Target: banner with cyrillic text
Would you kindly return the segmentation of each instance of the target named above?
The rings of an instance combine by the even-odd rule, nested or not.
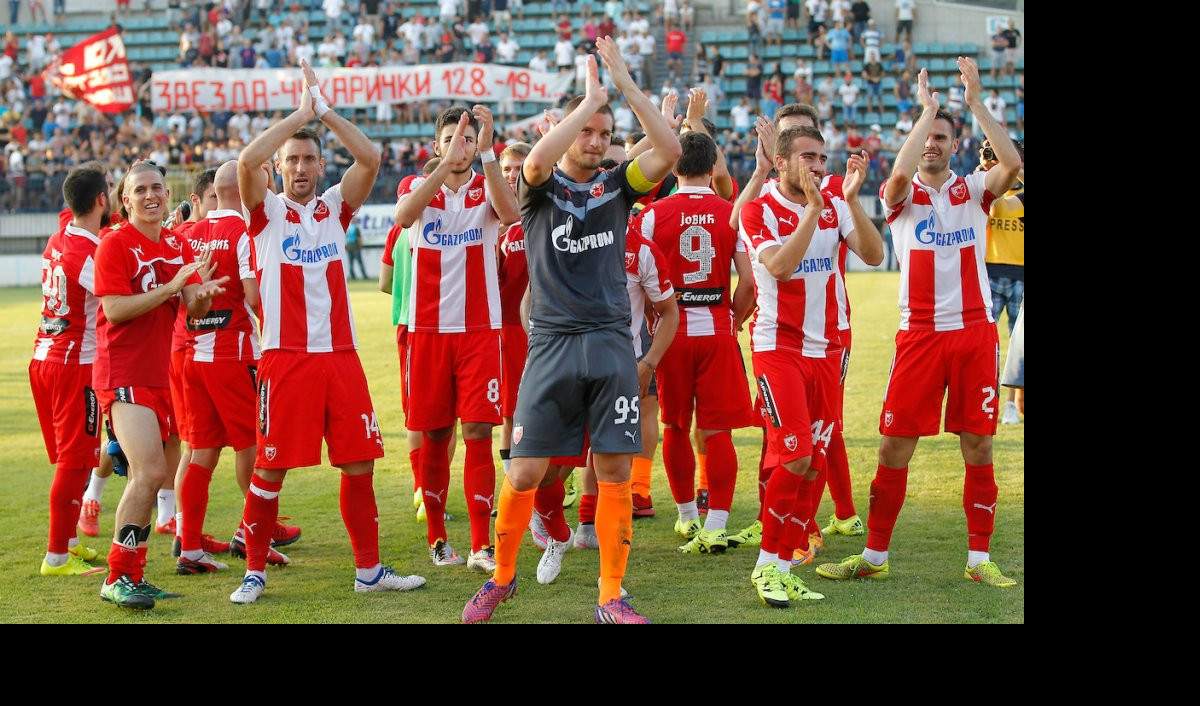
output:
[[[125,46],[116,28],[111,28],[84,40],[62,52],[60,59],[46,70],[45,76],[59,88],[107,113],[119,113],[130,109],[134,102],[133,87],[126,57]]]
[[[322,95],[334,108],[368,108],[383,103],[391,104],[431,100],[450,100],[471,103],[509,100],[526,102],[555,103],[570,86],[571,77],[521,68],[487,64],[451,63],[419,66],[399,66],[364,68],[316,69]],[[290,110],[297,106],[304,86],[300,72],[294,69],[188,69],[155,72],[151,80],[152,110],[173,112],[212,111],[244,112]]]

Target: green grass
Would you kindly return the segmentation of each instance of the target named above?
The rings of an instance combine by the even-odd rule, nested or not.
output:
[[[187,595],[143,615],[119,610],[98,601],[98,578],[44,578],[36,573],[46,544],[48,494],[53,472],[46,457],[28,387],[27,368],[41,297],[37,289],[0,289],[0,415],[3,494],[0,500],[0,622],[58,623],[95,622],[454,622],[484,577],[463,567],[435,568],[428,563],[423,530],[411,508],[411,485],[398,392],[398,366],[388,299],[366,284],[356,284],[352,291],[362,355],[389,454],[375,467],[382,556],[404,573],[419,573],[430,580],[426,588],[411,594],[356,594],[351,591],[353,568],[349,544],[338,510],[338,478],[329,466],[291,472],[281,499],[281,511],[303,526],[303,539],[288,549],[294,565],[270,571],[268,593],[254,606],[234,606],[226,599],[240,578],[242,562],[230,559],[231,571],[213,576],[175,577],[167,537],[153,536],[147,575],[152,582]],[[1024,427],[1001,427],[994,448],[1000,499],[992,556],[1020,585],[1003,591],[963,580],[967,534],[961,503],[963,469],[956,436],[944,435],[922,441],[912,464],[906,502],[891,549],[892,576],[885,582],[832,583],[816,577],[809,566],[799,573],[809,584],[827,595],[827,600],[777,611],[760,605],[748,581],[756,550],[731,551],[716,557],[677,556],[673,504],[660,461],[656,462],[653,485],[659,516],[635,522],[635,540],[625,584],[637,608],[659,622],[756,622],[1023,622]],[[896,274],[852,273],[847,280],[854,307],[854,348],[846,395],[846,437],[856,501],[865,520],[867,489],[875,471],[879,413],[898,319]],[[595,599],[598,554],[571,550],[557,584],[540,587],[533,578],[539,554],[527,538],[519,560],[520,594],[496,613],[500,622],[588,622]],[[757,507],[755,479],[760,438],[756,429],[734,432],[741,472],[730,525],[736,530],[752,520]],[[237,525],[242,504],[233,479],[232,455],[227,452],[214,478],[206,530],[225,539]],[[449,496],[451,542],[464,549],[469,531],[462,492],[460,447]],[[107,487],[97,548],[105,551],[123,481],[116,477]],[[861,552],[862,538],[831,537],[819,562]],[[827,498],[818,517],[823,523],[832,509]]]

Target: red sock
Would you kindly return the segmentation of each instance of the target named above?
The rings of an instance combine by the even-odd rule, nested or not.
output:
[[[444,516],[446,496],[449,483],[449,463],[448,448],[452,436],[436,441],[427,432],[424,436],[420,456],[420,467],[421,485],[427,518],[427,541],[431,546],[439,539],[447,539]]]
[[[880,464],[877,469],[877,473],[870,489],[870,504],[868,522],[868,535],[866,547],[875,551],[887,551],[897,518],[903,505],[906,488],[908,468],[891,469]]]
[[[410,466],[413,474],[413,487],[414,493],[420,486],[420,447],[409,451]]]
[[[144,578],[144,571],[147,563],[148,547],[146,544],[141,544],[136,551],[136,568],[135,573],[130,575],[132,581],[140,583]]]
[[[179,489],[179,506],[182,513],[181,540],[181,550],[186,551],[193,551],[202,549],[201,537],[209,496],[209,488],[213,471],[197,464],[189,463]]]
[[[738,461],[730,431],[721,431],[707,437],[706,443],[707,447],[709,488],[709,510],[730,511],[734,493],[738,468]]]
[[[758,515],[759,522],[763,522],[766,516],[765,509],[765,500],[768,484],[772,475],[773,468],[766,465],[767,445],[767,437],[764,431],[762,448],[760,456],[758,478],[758,493],[760,508]]]
[[[814,482],[813,486],[812,505],[814,518],[819,514],[821,502],[823,499],[828,477],[828,473],[822,472]]]
[[[556,478],[554,483],[545,487],[539,487],[536,491],[534,498],[534,509],[539,516],[550,538],[560,542],[566,541],[570,536],[570,530],[567,524],[562,502],[566,492],[561,478]],[[583,496],[587,498],[595,498],[595,496]]]
[[[689,503],[695,500],[695,474],[696,462],[689,431],[675,427],[666,427],[664,431],[662,448],[664,465],[674,499],[677,504]]]
[[[792,515],[788,520],[786,532],[779,548],[779,557],[790,559],[795,550],[807,551],[809,547],[809,536],[816,526],[812,517],[812,499],[816,480],[802,479],[797,489],[795,502],[792,509]]]
[[[373,473],[351,476],[343,473],[341,479],[340,506],[343,521],[350,537],[356,568],[368,569],[379,565],[379,545],[378,514],[373,486]]]
[[[597,495],[580,494],[579,499],[579,522],[582,524],[594,524],[596,515],[596,509]]]
[[[796,499],[796,493],[801,481],[800,477],[790,472],[782,466],[776,466],[768,483],[764,505],[765,517],[761,550],[770,553],[778,553],[783,542],[787,519],[791,516]]]
[[[264,572],[272,535],[278,518],[278,497],[282,487],[282,481],[274,482],[266,481],[255,472],[252,477],[244,508],[241,528],[244,533],[247,558],[247,570]]]
[[[76,536],[76,527],[82,505],[83,492],[87,484],[90,471],[86,466],[77,468],[60,461],[56,466],[55,473],[49,496],[49,520],[48,553],[67,554],[70,539]]]
[[[992,464],[981,466],[965,464],[966,474],[964,483],[963,504],[966,515],[969,537],[969,547],[970,551],[989,552],[990,539],[993,534],[998,491],[994,478],[994,468]]]
[[[835,514],[840,519],[847,519],[857,514],[853,498],[848,461],[844,438],[841,430],[836,429],[828,448],[827,457],[828,487],[835,506]]]
[[[129,549],[114,541],[111,545],[107,561],[109,573],[106,583],[110,584],[115,583],[118,578],[123,575],[132,576],[136,574],[138,570],[137,562],[138,556],[136,549]]]
[[[496,477],[494,462],[491,457],[492,441],[490,436],[482,439],[465,440],[464,488],[470,524],[472,551],[477,551],[490,545],[490,516],[494,501]]]

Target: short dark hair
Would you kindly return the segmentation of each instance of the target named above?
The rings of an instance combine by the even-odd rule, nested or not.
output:
[[[197,175],[194,181],[192,194],[196,196],[201,199],[205,190],[214,183],[217,170],[214,168],[204,170]]]
[[[774,123],[777,130],[783,118],[794,116],[805,116],[811,119],[814,127],[820,127],[820,122],[819,115],[816,109],[812,105],[797,103],[790,103],[782,106],[776,110],[774,117]]]
[[[606,158],[601,161],[600,165],[600,169],[605,171],[613,169],[619,166],[619,163],[615,160]]]
[[[429,176],[440,165],[441,159],[440,157],[433,157],[425,163],[425,164],[422,168],[422,176]]]
[[[717,161],[717,147],[713,139],[707,135],[697,132],[687,132],[679,138],[682,151],[675,170],[682,177],[693,177],[707,175],[711,173]]]
[[[438,117],[435,126],[435,141],[438,141],[443,128],[448,125],[452,126],[456,126],[465,112],[469,117],[469,125],[478,133],[478,123],[471,111],[463,107],[455,106],[445,109]]]
[[[318,152],[319,154],[323,147],[323,143],[321,137],[314,129],[307,127],[303,127],[292,134],[288,139],[311,140],[316,144]]]
[[[790,157],[793,150],[793,146],[796,139],[803,137],[814,139],[823,144],[826,142],[819,130],[813,127],[807,126],[796,126],[784,130],[777,135],[776,142],[776,155],[784,157],[786,159]]]
[[[570,100],[564,108],[564,118],[574,112],[586,99],[586,95],[580,95]],[[602,104],[595,112],[605,114],[612,118],[613,114],[612,108],[607,104]]]
[[[935,115],[935,120],[946,120],[951,126],[951,141],[958,139],[958,130],[957,123],[952,113],[943,108],[939,108]]]
[[[98,196],[103,193],[107,193],[108,187],[105,170],[96,163],[92,162],[72,169],[63,184],[62,188],[64,200],[75,217],[81,217],[92,211]]]

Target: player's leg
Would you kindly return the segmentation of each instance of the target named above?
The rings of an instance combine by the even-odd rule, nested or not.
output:
[[[561,571],[563,559],[567,549],[571,546],[574,534],[566,521],[565,512],[562,502],[565,491],[563,486],[562,475],[564,466],[556,465],[552,462],[535,494],[534,501],[534,514],[531,518],[530,529],[534,536],[534,541],[543,551],[536,573],[537,581],[542,584],[549,584],[554,582]]]
[[[450,476],[450,448],[456,420],[456,391],[454,377],[455,335],[409,332],[409,381],[416,381],[408,391],[409,399],[407,422],[408,429],[423,432],[420,455],[420,480],[426,516],[427,537],[431,558],[435,565],[442,566],[466,563],[449,545],[445,523],[445,506]]]
[[[464,493],[468,510],[471,536],[471,553],[468,559],[468,567],[489,573],[494,570],[493,548],[489,537],[491,515],[495,497],[496,472],[491,454],[492,424],[484,422],[462,422],[462,432],[466,449],[464,464]]]
[[[466,450],[464,464],[464,489],[470,525],[471,539],[470,553],[467,563],[470,568],[489,573],[496,568],[489,533],[495,494],[496,471],[492,453],[492,428],[501,422],[502,404],[502,385],[501,337],[498,331],[484,331],[457,335],[459,345],[454,364],[456,383],[456,414],[462,421],[462,433]]]
[[[859,536],[865,532],[862,521],[857,515],[850,478],[848,459],[844,437],[844,404],[845,382],[850,360],[849,331],[844,333],[844,345],[840,359],[839,379],[831,401],[834,405],[832,412],[836,422],[829,444],[827,458],[827,478],[830,494],[834,504],[834,513],[824,533],[837,533],[849,536]],[[816,496],[818,504],[822,494],[818,492]],[[819,478],[818,485],[823,482]]]
[[[690,540],[701,530],[696,492],[695,479],[697,459],[692,445],[691,428],[696,390],[695,366],[691,339],[684,337],[677,339],[664,355],[656,372],[656,381],[660,382],[660,399],[664,424],[663,439],[663,463],[678,515],[674,530],[680,537]]]
[[[178,522],[176,516],[176,494],[177,482],[182,476],[179,469],[183,459],[183,453],[181,447],[182,441],[177,433],[172,433],[164,443],[163,447],[165,460],[169,471],[162,485],[156,494],[156,518],[153,531],[157,534],[176,535],[178,530]]]
[[[97,537],[99,532],[98,523],[102,507],[101,503],[107,482],[114,472],[112,458],[108,455],[107,443],[101,443],[99,463],[91,471],[87,486],[84,492],[78,525],[79,530],[82,534],[92,537]]]
[[[221,447],[211,448],[197,448],[190,453],[191,461],[179,485],[180,531],[177,573],[183,575],[213,572],[228,568],[226,564],[214,560],[203,548],[203,526],[209,498],[209,488],[214,470],[219,462]]]
[[[500,433],[499,454],[506,474],[510,465],[513,417],[515,410],[520,381],[524,371],[528,344],[527,335],[522,326],[509,325],[502,326],[502,355],[503,372],[501,389],[503,425]]]
[[[705,434],[699,426],[694,426],[692,433],[695,451],[697,478],[696,496],[697,508],[700,514],[708,514],[710,487],[708,473],[708,453]]]
[[[653,517],[655,513],[650,492],[653,460],[659,439],[659,400],[655,378],[651,378],[649,393],[640,399],[643,446],[642,451],[633,457],[631,473],[631,489],[633,500],[633,517]]]

